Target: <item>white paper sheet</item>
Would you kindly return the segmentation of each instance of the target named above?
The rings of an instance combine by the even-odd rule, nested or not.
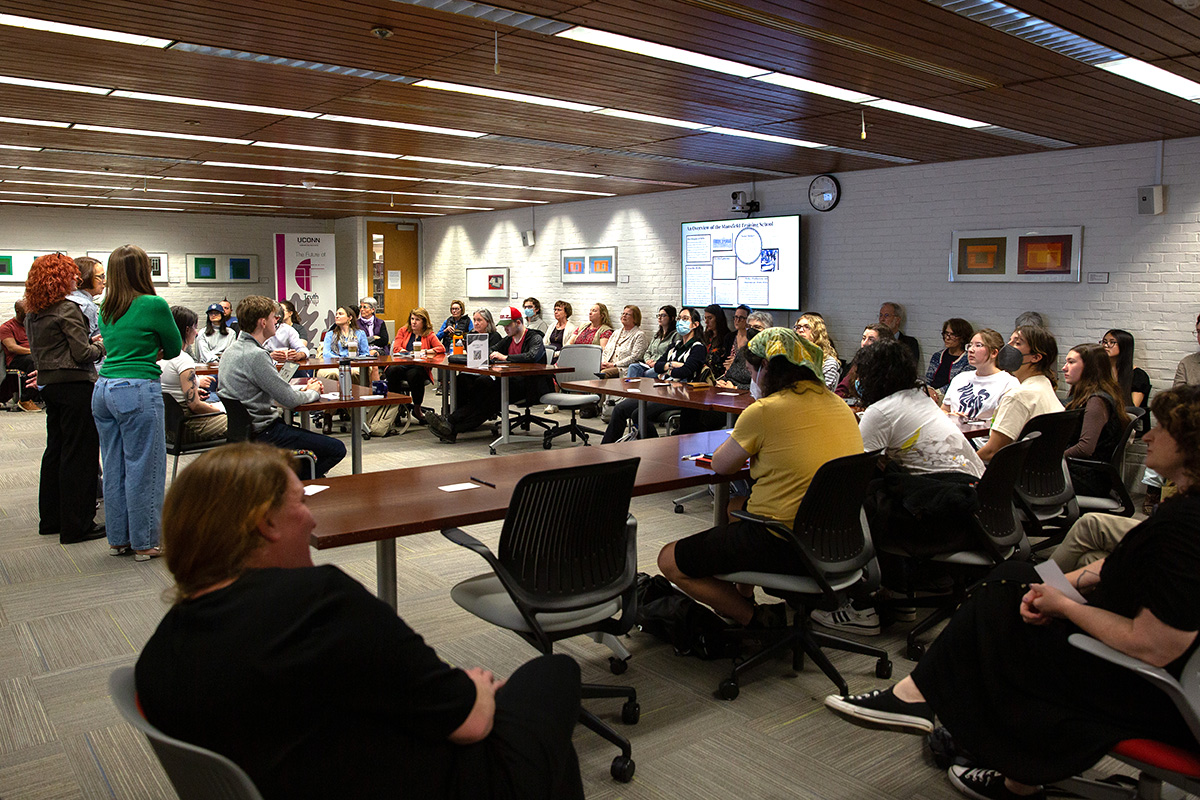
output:
[[[445,492],[455,492],[480,488],[480,485],[475,483],[465,482],[466,483],[461,483],[439,486],[438,489]]]
[[[1035,570],[1042,579],[1045,584],[1049,585],[1063,593],[1067,598],[1081,604],[1087,604],[1087,600],[1070,583],[1056,562],[1049,560],[1037,566]]]
[[[304,487],[304,492],[305,496],[311,496],[317,494],[330,488],[328,485],[321,485],[309,484]]]

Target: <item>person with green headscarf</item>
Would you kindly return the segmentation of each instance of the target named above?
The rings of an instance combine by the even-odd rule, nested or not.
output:
[[[753,514],[791,524],[814,474],[826,461],[864,452],[854,413],[824,385],[822,365],[824,355],[819,347],[786,328],[768,328],[750,340],[746,359],[751,375],[750,389],[758,400],[741,414],[729,438],[713,453],[712,468],[720,474],[736,474],[750,459],[750,473],[755,482],[745,509]],[[784,624],[786,618],[771,606],[757,606],[733,584],[712,576],[742,570],[805,574],[805,567],[790,544],[760,523],[741,520],[718,526],[665,546],[657,560],[662,573],[689,595],[744,626],[765,627]]]

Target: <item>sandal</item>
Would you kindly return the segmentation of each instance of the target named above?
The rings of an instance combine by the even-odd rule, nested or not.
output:
[[[135,552],[135,556],[134,560],[137,562],[146,562],[162,556],[162,551],[160,547],[155,547],[143,552]]]
[[[131,552],[131,548],[128,544],[123,546],[109,546],[109,555],[112,556],[117,557],[126,555]]]

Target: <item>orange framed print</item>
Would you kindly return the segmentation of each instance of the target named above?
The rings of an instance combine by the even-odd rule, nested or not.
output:
[[[564,249],[560,251],[561,279],[563,283],[617,283],[617,247],[588,248]]]
[[[949,281],[955,282],[1079,282],[1081,273],[1082,226],[1032,229],[1011,229],[968,231],[953,231],[949,257]]]

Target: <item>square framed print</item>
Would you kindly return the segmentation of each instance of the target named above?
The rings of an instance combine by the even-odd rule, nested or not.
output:
[[[155,285],[169,285],[169,267],[168,253],[163,253],[147,252],[150,261],[152,281]],[[86,255],[96,259],[106,265],[112,251],[88,251]]]
[[[563,283],[617,283],[617,247],[608,247],[566,249],[560,250],[561,279]]]
[[[189,284],[212,283],[232,284],[243,283],[259,283],[258,256],[253,254],[186,254],[186,280]]]
[[[1082,227],[1070,227],[969,231],[953,231],[949,258],[949,281],[956,282],[1079,282],[1081,271]]]

